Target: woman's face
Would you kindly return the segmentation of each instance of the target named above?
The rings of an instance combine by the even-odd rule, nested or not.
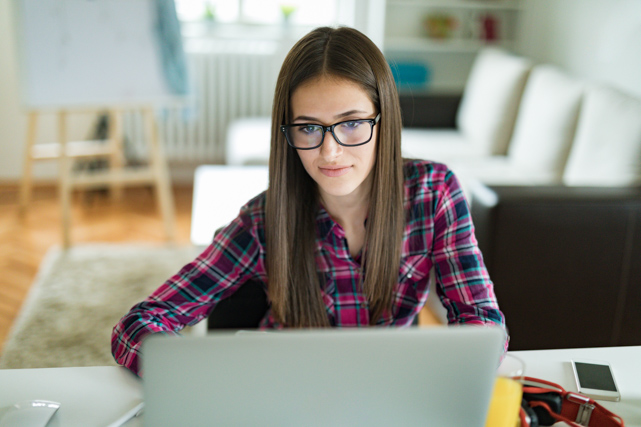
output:
[[[353,147],[346,147],[338,144],[330,132],[326,132],[321,146],[310,150],[296,150],[305,169],[318,185],[320,194],[323,199],[350,196],[359,199],[369,194],[372,170],[375,163],[375,150],[377,142],[378,126],[376,124],[371,140],[366,144]],[[329,126],[338,122],[361,119],[374,119],[377,114],[375,107],[365,91],[358,85],[348,80],[323,76],[304,83],[295,90],[291,98],[292,124],[308,123]]]

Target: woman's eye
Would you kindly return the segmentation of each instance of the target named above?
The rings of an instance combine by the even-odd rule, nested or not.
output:
[[[303,126],[299,127],[299,132],[304,133],[302,134],[310,135],[315,133],[319,131],[319,128],[316,126]]]
[[[348,122],[345,122],[341,124],[341,129],[344,131],[351,131],[349,132],[356,130],[358,127],[362,125],[362,122],[358,121],[352,121]]]

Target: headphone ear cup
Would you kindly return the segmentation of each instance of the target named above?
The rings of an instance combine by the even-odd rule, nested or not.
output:
[[[528,402],[535,401],[546,404],[548,408],[556,414],[560,414],[562,408],[563,400],[560,394],[555,392],[537,393],[530,393],[524,392],[523,395],[524,399]],[[544,406],[534,406],[533,410],[537,415],[539,426],[551,426],[557,422],[557,421]]]
[[[537,414],[534,409],[529,406],[528,402],[524,399],[522,399],[522,403],[521,408],[524,412],[526,417],[526,421],[528,422],[527,426],[521,426],[524,427],[538,427],[540,426]]]

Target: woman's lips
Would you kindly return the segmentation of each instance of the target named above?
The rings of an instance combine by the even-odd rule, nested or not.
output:
[[[341,176],[349,172],[351,168],[351,166],[340,166],[338,167],[321,167],[319,168],[322,173],[327,176],[332,177],[336,177]]]

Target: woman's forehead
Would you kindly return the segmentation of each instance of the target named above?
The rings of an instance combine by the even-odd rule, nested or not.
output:
[[[292,119],[301,116],[318,118],[333,119],[350,112],[361,112],[366,115],[374,112],[374,106],[367,92],[358,84],[348,79],[322,76],[305,82],[296,88],[292,94],[290,103]]]

